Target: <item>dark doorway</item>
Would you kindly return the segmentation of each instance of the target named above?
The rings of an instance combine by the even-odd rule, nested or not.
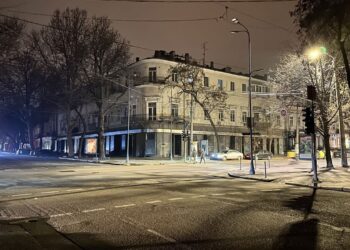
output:
[[[173,149],[174,155],[179,156],[181,156],[181,151],[182,153],[181,146],[181,135],[173,135]]]

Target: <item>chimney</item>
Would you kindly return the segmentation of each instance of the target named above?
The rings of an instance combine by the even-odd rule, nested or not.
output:
[[[226,67],[225,66],[224,71],[230,73],[231,71],[231,67]]]
[[[136,62],[139,62],[140,58],[138,57],[136,57]]]
[[[214,69],[214,62],[212,61],[210,61],[210,69]]]
[[[160,51],[159,50],[155,50],[154,57],[156,58],[160,58]]]
[[[185,53],[185,63],[189,63],[190,59],[189,53]]]
[[[175,56],[175,51],[170,51],[169,54],[170,59],[173,60],[174,60]]]

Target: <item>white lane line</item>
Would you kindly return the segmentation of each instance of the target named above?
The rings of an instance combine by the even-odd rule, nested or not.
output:
[[[12,197],[25,196],[32,195],[32,193],[24,193],[22,194],[18,194],[12,195]]]
[[[151,204],[163,202],[160,200],[152,200],[154,201],[149,201],[145,203],[150,204]]]
[[[81,211],[84,213],[88,213],[91,212],[102,211],[106,209],[104,208],[98,208],[94,209],[90,209]]]
[[[51,218],[57,217],[68,216],[73,214],[71,213],[62,213],[60,214],[50,215]]]
[[[176,240],[174,239],[161,234],[160,233],[155,231],[151,229],[147,229],[147,231],[165,240],[169,242],[176,243]]]
[[[196,195],[194,196],[190,197],[192,198],[202,198],[207,196],[205,195]]]
[[[57,193],[60,191],[48,191],[44,192],[40,192],[43,194],[50,194]]]
[[[137,205],[135,204],[126,204],[124,205],[113,206],[116,208],[118,208],[131,207]]]
[[[177,197],[168,199],[170,201],[181,200],[185,198],[180,197]]]
[[[222,196],[226,194],[224,193],[214,193],[210,195],[214,196]]]
[[[66,192],[70,192],[79,191],[85,190],[81,188],[76,188],[78,189],[74,189],[66,190]]]

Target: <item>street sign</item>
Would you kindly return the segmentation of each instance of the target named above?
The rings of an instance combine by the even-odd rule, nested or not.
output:
[[[281,109],[281,116],[285,117],[287,114],[287,110],[285,109]]]

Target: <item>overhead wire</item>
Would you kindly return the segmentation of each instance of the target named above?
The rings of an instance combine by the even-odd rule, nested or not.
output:
[[[197,3],[247,3],[274,3],[291,2],[295,2],[298,0],[213,0],[165,0],[102,0],[100,1],[113,2],[125,2],[144,3],[178,3],[182,4]]]

